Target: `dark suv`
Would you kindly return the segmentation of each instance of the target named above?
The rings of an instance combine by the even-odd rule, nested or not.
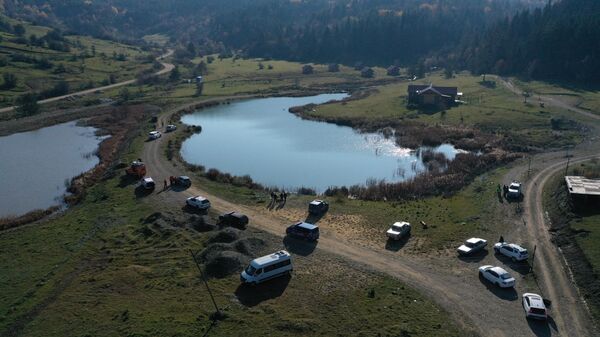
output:
[[[329,206],[328,203],[322,200],[313,200],[313,201],[309,203],[309,207],[308,210],[310,214],[322,214],[328,211]]]
[[[235,212],[229,212],[223,214],[219,216],[219,220],[218,224],[221,226],[230,226],[239,228],[244,229],[246,228],[249,222],[249,218],[245,215],[241,213]]]
[[[289,236],[305,239],[311,241],[315,241],[319,239],[319,227],[315,225],[304,222],[299,222],[290,226],[286,230],[286,234]]]

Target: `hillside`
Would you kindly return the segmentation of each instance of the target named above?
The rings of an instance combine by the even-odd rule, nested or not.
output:
[[[62,95],[71,92],[117,82],[121,80],[134,78],[136,74],[153,66],[153,59],[150,53],[137,47],[79,35],[67,34],[52,28],[32,25],[22,21],[0,17],[0,68],[3,73],[0,94],[0,107],[12,105],[17,97],[26,93],[34,93],[41,99]]]

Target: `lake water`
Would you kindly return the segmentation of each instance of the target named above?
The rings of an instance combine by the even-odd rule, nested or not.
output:
[[[347,94],[324,94],[310,97],[284,97],[252,99],[207,108],[181,117],[185,124],[202,126],[202,132],[192,136],[182,144],[181,154],[186,161],[239,176],[249,174],[253,180],[266,186],[280,187],[289,190],[299,187],[309,187],[321,192],[330,186],[365,184],[369,178],[399,181],[412,177],[424,170],[419,151],[398,147],[393,139],[387,139],[376,133],[361,134],[351,128],[328,123],[304,120],[289,112],[290,107],[313,103],[318,104],[345,98]],[[452,145],[447,144],[432,149],[445,154],[451,160],[457,152]]]
[[[29,132],[20,133],[0,138],[0,185],[2,189],[0,196],[0,217],[12,215],[21,215],[35,209],[45,209],[62,203],[62,197],[66,191],[66,184],[72,178],[93,168],[99,161],[98,157],[94,154],[103,138],[95,135],[96,128],[78,126],[73,122],[61,124]]]

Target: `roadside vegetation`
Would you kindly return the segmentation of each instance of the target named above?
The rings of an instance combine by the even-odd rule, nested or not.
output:
[[[154,60],[150,52],[142,50],[142,48],[84,36],[67,35],[59,30],[35,25],[1,16],[0,21],[0,67],[2,74],[0,97],[0,107],[10,106],[18,103],[18,98],[28,94],[35,94],[35,98],[42,99],[58,96],[81,90],[92,88],[134,78],[138,73],[152,68]]]
[[[597,205],[589,205],[585,208],[574,205],[569,196],[564,178],[564,171],[552,178],[549,184],[544,188],[544,207],[548,212],[551,221],[552,231],[556,232],[555,241],[561,249],[567,260],[578,284],[596,320],[600,322],[600,244],[600,229],[598,225],[600,221],[600,212]],[[600,161],[595,160],[572,165],[569,169],[568,175],[579,175],[595,179],[600,178]]]

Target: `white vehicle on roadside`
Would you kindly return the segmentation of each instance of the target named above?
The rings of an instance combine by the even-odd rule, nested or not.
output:
[[[479,267],[479,274],[485,279],[491,283],[499,287],[503,288],[507,288],[514,287],[515,283],[515,279],[507,271],[500,267],[488,265],[483,266]]]
[[[529,256],[527,249],[524,248],[516,244],[509,243],[505,242],[499,242],[494,245],[494,250],[495,252],[506,256],[510,258],[514,262],[527,260]]]
[[[200,196],[194,196],[196,197],[191,197],[187,198],[186,203],[188,206],[196,208],[200,210],[206,210],[210,208],[211,206],[210,202],[207,198]]]
[[[403,222],[396,222],[388,229],[386,233],[389,238],[393,240],[399,240],[403,237],[409,235],[411,230],[411,226],[410,223],[402,221]]]
[[[507,196],[508,198],[519,199],[522,195],[522,185],[520,182],[514,181],[513,180],[508,187],[508,191]]]
[[[154,180],[150,177],[146,177],[141,180],[141,184],[145,190],[152,190],[155,188],[155,184]]]
[[[543,299],[540,295],[532,293],[524,293],[522,296],[523,301],[522,304],[526,314],[526,318],[530,318],[546,320],[547,318],[547,312],[545,304]]]
[[[148,135],[150,140],[154,140],[159,138],[163,135],[158,131],[150,131]]]
[[[289,275],[293,269],[291,256],[285,249],[271,254],[257,258],[251,261],[248,267],[241,273],[240,278],[241,282],[254,285],[279,276]]]
[[[457,251],[459,255],[470,255],[482,250],[487,245],[487,241],[483,239],[479,238],[471,238],[467,240],[466,240],[463,245],[460,246],[457,250]]]

